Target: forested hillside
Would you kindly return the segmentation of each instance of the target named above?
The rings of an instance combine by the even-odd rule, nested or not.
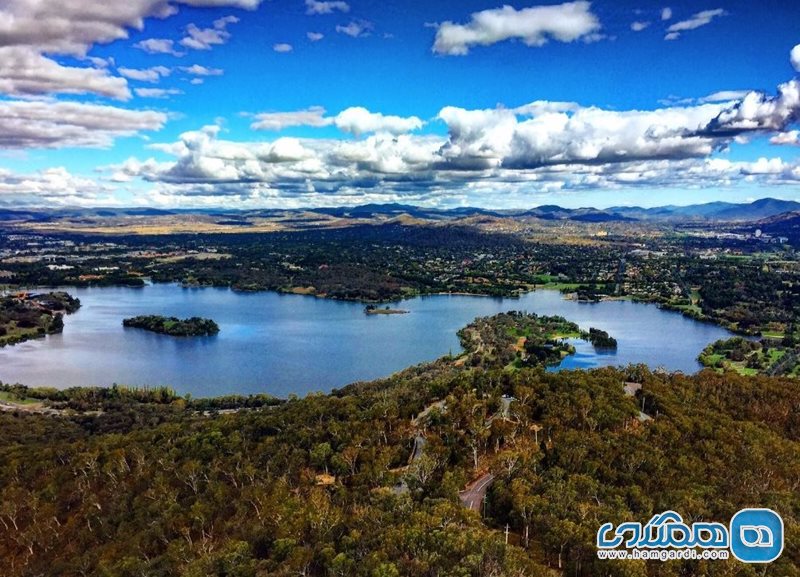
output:
[[[5,575],[226,576],[291,575],[325,576],[562,575],[593,576],[764,575],[763,571],[735,561],[652,563],[597,561],[594,552],[595,532],[603,522],[643,521],[668,507],[693,520],[727,520],[739,507],[756,505],[775,508],[786,522],[786,550],[767,575],[799,576],[798,489],[800,485],[800,392],[791,380],[703,372],[697,376],[654,374],[642,367],[551,373],[536,369],[504,370],[460,367],[445,358],[380,381],[354,385],[337,392],[222,413],[168,394],[93,394],[82,389],[59,393],[58,416],[22,409],[0,413],[0,549]],[[483,517],[461,505],[457,493],[472,478],[489,470],[495,474]],[[416,435],[425,436],[424,454],[410,460]],[[622,392],[626,380],[643,385],[634,399]],[[502,395],[514,397],[505,413]]]

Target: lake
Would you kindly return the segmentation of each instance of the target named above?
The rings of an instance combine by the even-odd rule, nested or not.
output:
[[[587,342],[575,341],[577,354],[566,359],[559,368],[583,368],[640,363],[693,373],[700,368],[695,358],[708,343],[731,335],[727,330],[648,305],[626,301],[583,303],[566,300],[557,291],[541,290],[516,298],[495,298],[449,295],[419,297],[391,305],[411,312],[403,315],[366,315],[362,304],[275,293],[244,293],[214,288],[188,289],[172,284],[158,284],[139,289],[117,287],[66,289],[83,302],[79,313],[66,317],[64,333],[0,349],[0,381],[34,386],[143,385],[170,385],[179,392],[200,396],[261,392],[281,396],[328,390],[360,380],[371,380],[461,349],[455,332],[477,317],[513,310],[563,316],[584,328],[595,327],[606,331],[618,340],[617,352],[597,354]],[[214,319],[222,330],[217,336],[187,339],[175,338],[121,326],[122,318],[145,314],[157,314],[181,317],[200,316]]]

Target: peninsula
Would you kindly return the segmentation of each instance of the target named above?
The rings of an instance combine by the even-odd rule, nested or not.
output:
[[[63,315],[75,313],[80,307],[80,301],[65,292],[60,291],[39,294],[23,291],[0,298],[0,347],[17,344],[28,340],[62,332],[64,326]]]

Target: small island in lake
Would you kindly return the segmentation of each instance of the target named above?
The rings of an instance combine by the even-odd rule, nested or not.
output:
[[[212,336],[219,333],[219,327],[215,321],[198,317],[193,317],[186,319],[179,319],[175,317],[167,317],[156,315],[144,315],[123,319],[123,327],[138,328],[161,334],[180,337],[197,336]]]
[[[388,306],[383,307],[385,308],[380,308],[375,305],[370,304],[366,306],[364,310],[366,315],[375,315],[382,314],[386,315],[395,314],[406,314],[410,312],[408,310],[398,309],[393,309]]]

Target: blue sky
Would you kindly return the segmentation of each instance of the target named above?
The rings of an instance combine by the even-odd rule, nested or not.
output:
[[[302,207],[397,202],[437,206],[525,207],[553,203],[570,206],[687,204],[715,200],[743,201],[761,197],[800,198],[800,82],[800,5],[792,2],[597,2],[503,3],[482,1],[417,2],[340,0],[128,0],[123,7],[87,0],[76,8],[52,1],[11,0],[0,8],[0,205],[144,205],[174,207]]]

